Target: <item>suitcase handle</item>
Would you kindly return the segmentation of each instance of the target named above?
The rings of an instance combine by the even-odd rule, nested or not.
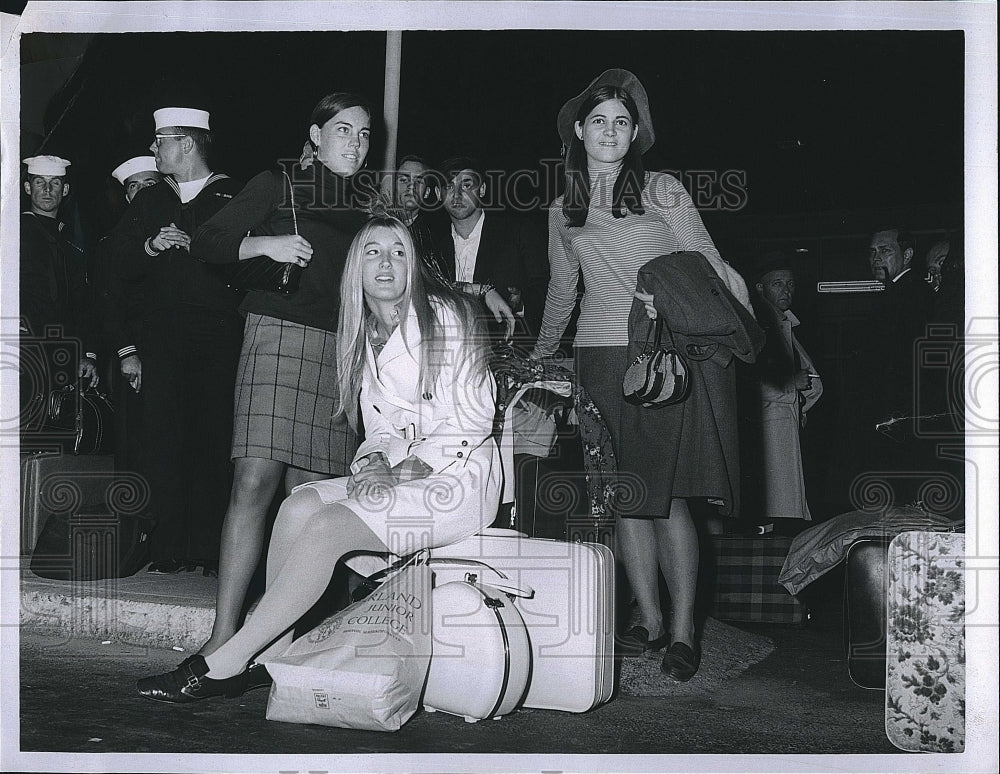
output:
[[[502,537],[521,537],[528,538],[527,534],[514,529],[493,527],[489,527],[481,530],[477,535],[481,536]]]
[[[525,585],[520,587],[492,582],[479,582],[470,579],[466,581],[484,590],[490,588],[498,590],[511,596],[519,597],[529,599],[533,598],[535,593],[532,587]]]
[[[451,558],[435,558],[428,560],[427,565],[446,565],[488,570],[502,580],[509,581],[509,577],[501,571],[483,562],[471,559]],[[525,598],[534,598],[534,588],[525,584],[518,586],[477,579],[473,580],[469,579],[470,573],[466,577],[466,581],[477,585],[484,584],[510,595]]]

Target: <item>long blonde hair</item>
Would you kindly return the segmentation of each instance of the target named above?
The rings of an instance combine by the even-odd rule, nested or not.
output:
[[[485,335],[470,299],[437,281],[427,267],[423,256],[419,255],[409,231],[402,221],[392,215],[379,215],[370,219],[355,237],[349,248],[341,281],[341,299],[337,337],[337,355],[339,394],[336,416],[345,415],[352,426],[357,428],[357,407],[365,364],[368,329],[367,319],[371,313],[363,293],[362,270],[364,248],[377,228],[389,228],[403,245],[407,261],[406,287],[400,309],[400,332],[405,343],[408,310],[412,307],[415,312],[420,333],[420,351],[415,358],[419,361],[421,393],[430,393],[440,373],[444,354],[456,344],[449,339],[434,306],[442,305],[452,310],[464,331],[458,351],[451,354],[456,358],[466,358],[471,365],[471,373],[478,379],[485,379],[488,372],[486,362]]]

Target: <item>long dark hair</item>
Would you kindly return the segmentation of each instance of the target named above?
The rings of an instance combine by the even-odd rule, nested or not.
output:
[[[360,107],[365,110],[371,120],[375,116],[370,101],[357,93],[349,92],[334,92],[323,97],[315,106],[310,117],[309,126],[314,124],[321,128],[332,118],[342,111],[354,107]],[[315,151],[315,143],[312,144]]]
[[[566,187],[562,209],[569,227],[579,227],[585,224],[591,196],[587,156],[583,142],[574,132],[567,154],[565,165]],[[625,217],[627,211],[636,214],[645,214],[641,201],[641,194],[645,184],[645,172],[637,138],[631,142],[613,189],[612,213],[615,218]],[[582,123],[593,109],[607,100],[619,100],[629,113],[634,126],[638,126],[638,111],[631,95],[623,88],[612,85],[602,85],[592,90],[583,101],[574,120]]]

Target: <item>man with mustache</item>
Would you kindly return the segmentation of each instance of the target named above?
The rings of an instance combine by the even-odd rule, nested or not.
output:
[[[905,504],[915,501],[928,474],[928,464],[934,465],[913,435],[914,417],[921,413],[918,403],[919,363],[915,356],[917,341],[925,335],[926,321],[932,304],[930,287],[912,267],[915,251],[915,240],[910,232],[897,226],[876,229],[870,238],[868,262],[872,277],[883,284],[884,289],[876,295],[874,311],[867,321],[857,358],[846,363],[844,395],[841,400],[840,470],[847,474],[847,488],[838,493],[848,499],[838,501],[843,508],[860,507],[875,479],[880,480],[879,489],[889,487],[893,504]]]

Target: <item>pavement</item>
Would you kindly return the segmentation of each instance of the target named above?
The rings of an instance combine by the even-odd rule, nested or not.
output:
[[[217,579],[203,576],[200,572],[183,572],[172,575],[161,575],[142,572],[127,578],[115,578],[96,581],[59,581],[39,577],[23,569],[21,580],[21,601],[20,622],[22,629],[44,634],[62,634],[130,644],[195,651],[208,639],[213,625]]]
[[[657,657],[619,659],[616,692],[609,703],[583,714],[521,708],[499,720],[469,724],[454,716],[420,711],[399,731],[391,734],[267,721],[265,715],[268,692],[260,689],[233,700],[220,698],[185,706],[162,705],[136,696],[135,679],[171,668],[209,636],[216,580],[199,574],[149,575],[91,583],[66,583],[38,578],[23,570],[16,745],[5,749],[3,758],[20,771],[607,771],[840,771],[925,770],[929,757],[898,751],[884,732],[884,692],[858,688],[849,678],[843,653],[840,602],[842,578],[833,577],[810,588],[813,617],[804,626],[732,625],[709,619],[704,622],[702,670],[683,686],[661,680]],[[941,770],[986,771],[954,759],[959,768],[942,764]]]
[[[141,572],[130,577],[88,581],[64,581],[42,578],[24,568],[21,577],[20,630],[45,635],[95,639],[102,642],[169,649],[179,652],[195,652],[210,636],[214,615],[217,579],[195,571],[164,575]],[[660,672],[658,661],[650,656],[621,659],[617,674],[618,693],[641,696],[697,693],[735,676],[769,656],[776,649],[773,640],[764,634],[745,631],[710,618],[704,622],[701,641],[703,651],[712,654],[690,683],[677,685]]]

